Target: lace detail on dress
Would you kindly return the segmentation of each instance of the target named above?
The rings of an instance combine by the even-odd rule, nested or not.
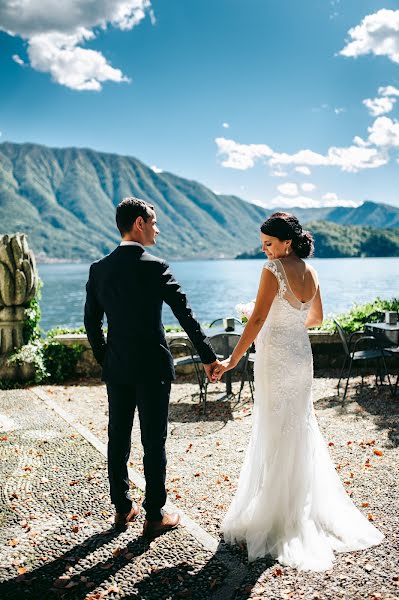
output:
[[[283,298],[287,290],[287,286],[283,276],[282,274],[277,267],[276,263],[274,262],[268,261],[264,266],[264,268],[270,270],[275,276],[278,282],[278,294],[280,298]]]

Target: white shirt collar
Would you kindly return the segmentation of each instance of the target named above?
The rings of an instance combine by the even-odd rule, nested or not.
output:
[[[132,241],[123,241],[125,240],[121,241],[120,246],[130,246],[128,245],[138,246],[144,250],[144,246],[138,242]]]

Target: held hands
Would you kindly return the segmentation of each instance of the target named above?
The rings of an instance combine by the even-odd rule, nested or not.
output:
[[[220,362],[216,365],[212,372],[212,377],[213,377],[212,381],[220,381],[221,378],[226,371],[233,369],[236,365],[237,364],[233,361],[231,355],[230,357]]]
[[[203,364],[204,369],[206,374],[208,378],[211,382],[215,382],[216,380],[213,373],[214,373],[215,368],[217,368],[222,363],[218,360],[217,360],[212,363],[208,364]]]
[[[203,364],[204,369],[207,376],[209,380],[213,383],[220,380],[223,374],[227,371],[233,369],[236,365],[236,363],[232,361],[232,357],[231,356],[223,361],[216,360],[212,363],[208,364]]]

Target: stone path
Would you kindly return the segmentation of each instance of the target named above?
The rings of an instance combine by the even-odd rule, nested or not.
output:
[[[190,523],[149,543],[141,536],[143,515],[125,532],[118,535],[112,528],[112,507],[109,500],[105,457],[74,428],[35,394],[27,389],[0,392],[0,427],[1,431],[0,454],[1,502],[0,599],[32,598],[39,600],[54,598],[90,599],[143,598],[148,600],[229,598],[245,574],[240,559],[199,528],[191,527]],[[139,501],[141,493],[136,487],[132,493]]]
[[[390,396],[388,390],[376,391],[373,380],[366,378],[363,389],[355,379],[344,404],[335,396],[336,378],[327,373],[314,381],[314,399],[318,421],[337,469],[353,500],[386,536],[382,544],[365,551],[339,554],[332,570],[321,573],[300,572],[280,565],[268,557],[248,564],[245,551],[236,546],[226,548],[219,540],[219,524],[233,493],[250,427],[251,404],[244,398],[243,403],[210,401],[206,418],[197,410],[198,398],[188,384],[175,384],[172,395],[168,454],[169,494],[184,513],[185,526],[148,544],[141,536],[143,516],[126,532],[117,536],[111,527],[112,508],[109,502],[105,456],[106,399],[103,386],[81,381],[78,385],[57,386],[0,392],[0,471],[2,512],[0,516],[0,599],[30,598],[37,600],[58,598],[90,600],[127,598],[173,600],[180,598],[219,600],[337,600],[399,600],[399,507],[399,403]],[[132,489],[133,496],[140,502],[143,479],[137,471],[130,471],[131,479],[139,486]],[[134,469],[140,469],[139,438],[136,426],[132,455]]]

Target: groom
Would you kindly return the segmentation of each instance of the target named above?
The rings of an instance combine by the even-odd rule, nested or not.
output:
[[[108,469],[111,498],[116,510],[115,527],[121,531],[139,515],[139,507],[129,498],[129,481],[127,467],[131,444],[131,434],[135,409],[137,406],[139,415],[146,487],[143,505],[146,513],[143,535],[151,537],[177,527],[180,519],[177,513],[168,514],[163,509],[166,499],[165,479],[166,473],[166,462],[165,446],[171,381],[175,378],[173,359],[167,344],[161,318],[162,304],[166,301],[198,351],[209,379],[217,363],[215,354],[199,324],[196,320],[178,283],[173,276],[166,262],[146,252],[144,247],[155,245],[159,233],[154,207],[142,200],[130,196],[121,201],[116,210],[116,223],[122,238],[120,245],[111,253],[91,265],[87,286],[84,321],[87,335],[95,357],[102,368],[102,378],[106,383],[109,404],[108,449]],[[106,341],[101,327],[105,312],[108,323],[108,332]]]

